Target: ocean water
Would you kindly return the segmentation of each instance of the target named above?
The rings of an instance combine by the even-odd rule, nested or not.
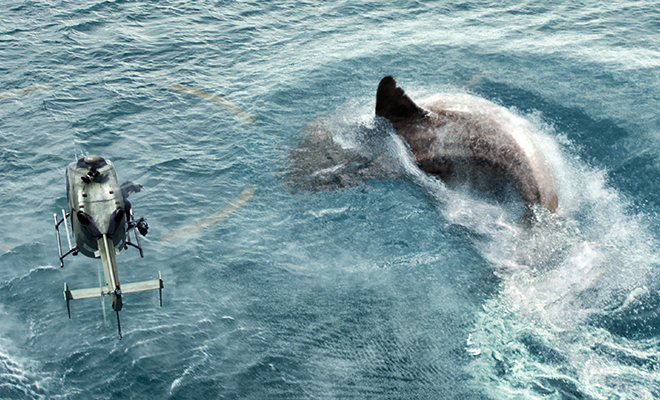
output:
[[[660,10],[653,1],[585,2],[557,1],[374,2],[234,1],[48,1],[8,0],[0,16],[0,234],[0,399],[331,399],[660,399],[660,258],[658,253],[660,162]],[[450,187],[418,170],[391,127],[374,117],[375,93],[381,77],[392,74],[413,99],[436,95],[482,113],[496,112],[524,128],[544,156],[558,183],[558,214],[541,213],[532,227],[519,223],[519,203],[460,187]],[[145,215],[152,230],[143,240],[145,259],[129,249],[117,256],[122,283],[154,279],[160,270],[165,284],[162,309],[154,292],[124,295],[121,341],[109,305],[93,299],[72,303],[72,319],[68,319],[62,292],[64,281],[73,289],[98,285],[99,260],[69,256],[60,270],[52,215],[66,206],[64,175],[66,165],[89,153],[112,159],[120,179],[141,183],[146,189],[130,198],[137,216]],[[159,237],[211,215],[233,201],[247,187],[257,189],[250,201],[217,223],[169,242]],[[298,149],[310,150],[312,158],[295,158]]]

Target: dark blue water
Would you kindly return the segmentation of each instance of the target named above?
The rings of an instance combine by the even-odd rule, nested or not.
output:
[[[660,398],[660,299],[658,242],[660,165],[660,13],[655,2],[396,2],[278,2],[94,1],[58,2],[17,0],[4,3],[0,19],[0,214],[0,398],[129,399],[309,398],[470,399],[647,399]],[[544,156],[558,183],[559,210],[530,228],[519,225],[516,204],[458,188],[450,188],[418,171],[393,131],[372,118],[378,80],[391,73],[414,99],[439,93],[478,108],[483,98],[523,125]],[[66,165],[87,153],[111,158],[121,179],[142,183],[146,189],[130,198],[137,215],[146,215],[152,230],[143,241],[145,259],[129,249],[117,257],[123,283],[155,278],[161,270],[165,284],[163,309],[154,293],[126,295],[121,315],[124,338],[118,341],[115,318],[95,299],[73,303],[69,321],[62,293],[64,281],[74,289],[98,285],[98,260],[71,256],[60,270],[51,214],[66,206],[64,175]],[[336,154],[316,167],[346,167],[345,181],[316,190],[291,191],[292,186],[314,182],[314,165],[290,175],[291,153],[315,126],[327,133],[317,154]],[[249,186],[258,188],[254,197],[235,213],[208,228],[168,243],[158,237],[219,211]],[[183,85],[220,96],[250,115],[249,124],[234,107],[176,89],[172,85]]]

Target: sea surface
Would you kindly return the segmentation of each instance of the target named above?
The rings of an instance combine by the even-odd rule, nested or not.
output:
[[[656,1],[212,1],[75,1],[5,0],[0,13],[0,399],[660,399],[660,117],[660,8]],[[374,116],[376,87],[383,76],[393,75],[413,100],[438,94],[470,108],[486,104],[524,125],[558,182],[558,214],[542,213],[534,225],[522,223],[516,198],[496,198],[466,187],[450,187],[418,170],[391,126]],[[154,291],[124,295],[121,341],[108,299],[72,301],[69,320],[63,295],[64,281],[73,289],[99,286],[99,260],[69,255],[60,269],[53,216],[67,206],[64,176],[66,165],[91,153],[112,159],[121,182],[132,180],[145,188],[130,197],[136,216],[145,216],[151,229],[142,240],[145,258],[131,248],[116,256],[122,283],[164,278],[163,307]],[[219,212],[247,189],[256,191],[249,200],[209,226],[166,241],[162,236]],[[307,158],[305,168],[294,169],[296,149],[333,153],[337,158]],[[327,181],[313,180],[345,168],[355,162],[354,169]],[[321,141],[306,141],[310,132],[326,132]]]

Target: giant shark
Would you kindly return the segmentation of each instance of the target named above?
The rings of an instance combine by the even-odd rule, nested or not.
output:
[[[510,124],[506,118],[496,118],[492,112],[482,112],[454,107],[436,97],[430,97],[419,101],[419,105],[412,101],[398,85],[392,76],[387,76],[379,83],[376,100],[376,115],[385,118],[391,122],[396,132],[408,145],[416,163],[422,171],[438,177],[444,181],[450,181],[477,173],[486,177],[485,182],[503,180],[513,185],[527,206],[538,204],[555,213],[558,206],[557,192],[554,178],[543,157],[524,130]],[[494,108],[494,104],[483,101]]]

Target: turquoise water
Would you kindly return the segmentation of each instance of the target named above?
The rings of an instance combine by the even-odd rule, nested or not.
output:
[[[660,13],[655,2],[419,2],[273,2],[97,1],[53,2],[20,0],[5,2],[0,19],[0,196],[3,227],[0,237],[0,398],[131,399],[305,398],[474,399],[650,399],[660,397],[660,299],[658,243],[660,164]],[[484,98],[527,122],[532,137],[558,180],[559,210],[530,229],[518,224],[516,204],[445,185],[420,173],[390,129],[372,117],[378,80],[391,73],[414,100],[434,93]],[[83,154],[98,154],[113,160],[120,179],[140,182],[146,189],[130,198],[137,215],[146,215],[152,231],[143,240],[145,259],[130,249],[117,257],[122,282],[154,279],[160,269],[165,283],[163,309],[154,293],[126,295],[121,315],[124,338],[118,341],[114,315],[104,315],[99,299],[75,302],[69,321],[62,295],[63,282],[80,289],[98,284],[98,261],[78,256],[59,268],[52,214],[66,206],[64,176],[65,166]],[[291,191],[287,173],[292,152],[310,126],[322,126],[330,135],[320,153],[335,145],[375,167],[326,190]],[[158,237],[218,211],[249,186],[257,187],[256,195],[240,209],[213,226],[170,243]],[[171,87],[180,84],[218,95],[245,111],[255,122],[247,123],[225,106]],[[306,180],[303,170],[292,180]]]

